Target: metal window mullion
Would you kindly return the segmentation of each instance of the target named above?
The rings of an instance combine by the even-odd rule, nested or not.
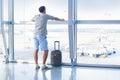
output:
[[[77,20],[77,22],[76,20],[77,24],[120,24],[120,20]]]
[[[77,34],[76,30],[77,32],[76,22],[75,24],[77,16],[75,15],[77,14],[76,9],[76,0],[69,0],[68,3],[68,23],[69,37],[69,47],[70,51],[69,49],[70,53],[70,56],[71,62],[74,66],[74,62],[76,63],[76,55],[77,43]],[[75,61],[74,61],[74,60],[75,60]]]
[[[11,60],[14,60],[14,0],[8,0],[8,23],[9,21],[8,26],[8,31],[9,29],[8,33],[9,31],[8,36],[9,40],[8,43],[9,51],[11,58]]]
[[[70,59],[73,59],[73,55],[74,57],[73,52],[73,37],[72,24],[72,11],[73,9],[72,4],[72,0],[68,0],[68,26],[69,40],[69,49],[70,55]]]
[[[2,12],[3,14],[2,6],[3,8],[2,4],[2,0],[0,0],[0,28],[2,33],[2,25],[3,15]]]
[[[74,21],[73,19],[74,23],[73,24],[74,30],[73,29],[74,32],[74,56],[75,62],[76,64],[77,54],[77,22],[76,24],[77,16],[77,0],[74,0],[73,5],[74,6],[73,9],[74,7],[73,12],[74,12],[73,17]]]

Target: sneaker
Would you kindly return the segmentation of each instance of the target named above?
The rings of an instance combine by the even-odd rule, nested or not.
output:
[[[46,70],[50,68],[49,67],[45,65],[43,65],[42,68],[42,70]]]
[[[36,70],[38,70],[40,67],[41,66],[36,66]]]

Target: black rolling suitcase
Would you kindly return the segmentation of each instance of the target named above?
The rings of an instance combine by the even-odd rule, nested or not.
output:
[[[54,44],[54,49],[51,53],[51,65],[55,67],[61,66],[62,62],[61,64],[62,60],[62,54],[60,50],[60,42],[59,41],[55,41]],[[56,49],[56,44],[58,44],[58,49]]]

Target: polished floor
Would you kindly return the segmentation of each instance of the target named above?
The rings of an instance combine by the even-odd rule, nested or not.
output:
[[[101,68],[85,67],[76,67],[66,66],[56,67],[52,67],[49,65],[47,65],[51,67],[51,69],[47,70],[44,70],[44,71],[40,69],[39,70],[35,70],[35,65],[33,64],[29,64],[17,63],[13,63],[5,64],[2,62],[0,62],[0,80],[120,80],[120,69],[110,68]]]

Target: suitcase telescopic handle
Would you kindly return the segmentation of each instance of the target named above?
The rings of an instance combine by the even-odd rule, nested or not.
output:
[[[54,50],[61,50],[60,49],[60,41],[54,41]],[[58,49],[56,48],[58,47]],[[57,45],[58,43],[58,46]]]

